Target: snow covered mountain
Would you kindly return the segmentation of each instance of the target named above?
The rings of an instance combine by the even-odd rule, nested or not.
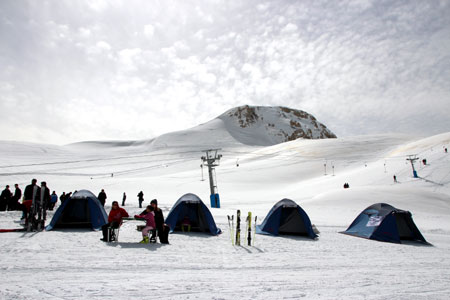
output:
[[[192,146],[196,142],[199,147],[229,147],[238,146],[242,144],[252,146],[269,146],[297,139],[317,139],[336,138],[336,135],[332,132],[324,125],[316,120],[315,117],[303,111],[284,107],[276,107],[250,106],[246,105],[231,109],[214,119],[208,122],[190,129],[165,134],[152,140],[148,141],[154,149],[158,149],[170,147],[181,147]]]
[[[329,130],[326,126],[316,120],[314,116],[303,111],[280,106],[276,107],[250,106],[246,105],[231,109],[217,118],[223,120],[228,131],[234,138],[244,144],[262,145],[263,146],[273,145],[302,138],[303,139],[313,139],[336,138],[336,135]]]

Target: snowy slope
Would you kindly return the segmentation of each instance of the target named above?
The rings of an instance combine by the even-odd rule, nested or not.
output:
[[[140,245],[134,221],[126,222],[121,230],[119,243],[105,244],[99,241],[100,232],[65,230],[36,233],[2,233],[0,241],[0,299],[131,299],[282,299],[286,298],[327,299],[447,299],[450,292],[450,155],[443,150],[450,145],[450,132],[424,139],[397,135],[360,136],[334,139],[296,140],[267,147],[249,146],[238,142],[222,150],[223,158],[216,171],[222,208],[210,210],[223,233],[216,237],[193,234],[171,234],[170,245]],[[97,144],[58,146],[0,142],[0,185],[19,183],[22,189],[34,177],[47,182],[58,193],[84,188],[97,193],[104,187],[108,196],[106,209],[109,213],[111,200],[120,200],[124,191],[128,196],[126,208],[131,215],[139,211],[136,194],[144,190],[146,204],[153,198],[157,198],[166,215],[177,199],[187,192],[197,193],[208,205],[209,183],[202,180],[200,165],[204,136],[200,133],[185,139],[191,143],[176,147],[169,146],[177,143],[181,135],[165,136],[167,147],[157,147],[151,143],[108,145],[100,148]],[[239,209],[245,214],[250,211],[257,215],[260,223],[272,206],[283,198],[290,198],[300,204],[321,233],[317,241],[288,237],[256,236],[255,247],[235,247],[231,245],[227,217]],[[340,234],[365,207],[378,202],[384,202],[412,212],[415,223],[433,247],[381,243]],[[18,227],[19,212],[0,212],[0,228]],[[420,159],[427,158],[427,165],[415,164],[420,178],[413,178],[411,166],[406,160],[409,154],[417,154]],[[343,182],[350,183],[350,189],[342,189]],[[392,177],[395,173],[400,183],[394,184]]]
[[[297,139],[319,139],[336,138],[335,134],[311,115],[303,111],[284,107],[246,106],[231,109],[214,119],[205,123],[189,129],[168,133],[149,140],[133,141],[88,142],[78,143],[72,146],[85,147],[95,147],[101,149],[109,147],[114,148],[120,147],[143,146],[151,150],[163,150],[169,148],[194,148],[198,150],[213,148],[223,148],[238,147],[242,145],[255,146],[269,146]]]

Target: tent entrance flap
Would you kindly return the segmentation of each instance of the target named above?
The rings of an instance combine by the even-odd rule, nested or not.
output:
[[[308,235],[307,231],[305,227],[304,222],[301,216],[296,207],[283,207],[281,217],[280,219],[279,234]]]
[[[62,213],[60,217],[55,225],[55,228],[90,228],[92,225],[89,206],[87,199],[78,199],[80,200],[70,202]]]
[[[178,218],[175,229],[177,231],[182,231],[181,226],[184,222],[188,222],[190,225],[191,231],[196,232],[209,232],[209,227],[206,221],[201,207],[199,203],[191,202],[186,202]]]
[[[410,215],[407,213],[396,213],[395,215],[397,226],[398,233],[401,240],[421,241],[425,241],[415,225],[412,221]]]

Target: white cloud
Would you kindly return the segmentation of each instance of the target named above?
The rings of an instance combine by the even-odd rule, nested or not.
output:
[[[86,2],[89,8],[90,8],[95,11],[100,12],[104,10],[108,7],[108,2],[110,1],[104,0],[87,0]]]
[[[155,28],[154,26],[150,24],[146,24],[144,27],[144,35],[148,38],[149,38],[153,37],[155,32]]]
[[[8,82],[0,82],[0,91],[5,92],[10,92],[14,89],[14,85]]]
[[[213,19],[212,15],[204,12],[201,7],[197,6],[196,5],[195,9],[197,13],[197,14],[202,20],[207,22],[208,23],[213,23],[214,20]]]
[[[0,20],[0,91],[0,111],[9,111],[0,121],[0,139],[17,138],[33,140],[35,135],[27,134],[26,126],[30,126],[30,132],[44,131],[50,142],[60,143],[84,139],[122,139],[138,139],[199,124],[199,119],[192,115],[202,116],[202,122],[215,117],[233,106],[245,104],[264,105],[284,105],[309,111],[339,135],[382,132],[394,128],[435,133],[449,128],[450,66],[448,51],[450,44],[450,2],[386,2],[358,0],[320,2],[311,0],[301,1],[231,1],[226,3],[195,0],[191,3],[163,1],[146,5],[140,1],[77,1],[69,6],[64,1],[57,5],[51,2],[46,6],[30,3],[33,14],[26,14],[16,6],[3,6],[8,20]],[[31,117],[37,114],[56,114],[53,107],[59,107],[57,125]],[[86,110],[89,117],[97,116],[96,126],[84,124],[76,118],[74,112],[81,114]],[[178,116],[167,111],[167,107],[183,107],[183,122],[169,122]],[[117,119],[119,112],[127,122],[115,125],[99,114],[101,110]],[[138,114],[146,114],[146,124],[137,124],[134,120]],[[415,120],[432,116],[432,121],[423,122],[419,128]],[[18,112],[12,111],[13,105],[25,108]],[[24,118],[34,120],[29,124],[20,124]],[[75,108],[77,98],[83,105]],[[54,135],[50,133],[56,126],[58,130]]]
[[[87,28],[82,27],[78,29],[78,31],[81,37],[86,38],[87,38],[91,37],[92,33],[92,31],[91,30]]]
[[[282,30],[282,32],[287,33],[296,32],[298,30],[298,26],[292,23],[288,23]]]
[[[121,94],[128,94],[131,92],[137,92],[147,86],[147,82],[142,79],[138,77],[119,77],[117,81],[113,82],[112,86],[112,90],[113,90]]]
[[[258,3],[260,4],[256,4],[258,5],[256,6],[258,10],[262,11],[266,11],[270,6],[268,3]]]
[[[195,38],[199,40],[205,39],[204,38],[204,30],[198,30],[194,35]]]
[[[103,51],[107,51],[111,50],[111,46],[106,42],[104,41],[100,41],[96,43],[96,47]]]
[[[142,49],[138,48],[133,48],[131,49],[124,49],[119,51],[118,54],[119,61],[124,71],[135,71],[137,68],[137,63],[138,65],[140,58],[141,53],[142,55]]]

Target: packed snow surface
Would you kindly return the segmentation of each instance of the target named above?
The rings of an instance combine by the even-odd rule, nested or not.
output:
[[[100,242],[101,233],[88,230],[55,230],[47,232],[22,232],[0,233],[0,299],[318,299],[448,299],[450,294],[450,156],[444,149],[450,145],[450,132],[425,139],[398,135],[362,136],[321,140],[297,140],[268,147],[223,142],[215,144],[223,156],[216,171],[221,207],[210,209],[223,234],[214,236],[197,233],[176,233],[169,235],[170,244],[139,244],[142,235],[136,229],[137,221],[128,221],[123,224],[117,244]],[[121,202],[123,193],[128,195],[125,208],[132,216],[139,212],[137,195],[142,189],[146,205],[155,197],[166,216],[178,198],[187,193],[197,194],[209,207],[209,188],[207,168],[200,168],[204,147],[202,133],[190,137],[191,145],[168,146],[177,142],[167,137],[167,146],[153,147],[151,143],[91,143],[62,146],[39,145],[16,142],[0,142],[0,179],[2,185],[18,183],[22,190],[34,178],[47,182],[49,187],[58,193],[87,189],[97,195],[102,188],[107,194],[106,212],[114,199]],[[244,216],[250,211],[261,222],[274,204],[285,197],[294,200],[304,209],[320,232],[317,241],[299,237],[256,235],[253,246],[232,246],[227,215],[235,215],[238,208]],[[414,222],[430,245],[384,243],[340,234],[368,205],[383,202],[412,213]],[[0,212],[0,228],[19,228],[20,212]],[[414,164],[420,178],[414,178],[408,157],[415,154],[420,159]],[[399,183],[393,183],[393,175],[397,176]],[[342,189],[347,181],[350,189]],[[426,157],[427,165],[421,163]],[[54,212],[50,212],[48,223]]]

